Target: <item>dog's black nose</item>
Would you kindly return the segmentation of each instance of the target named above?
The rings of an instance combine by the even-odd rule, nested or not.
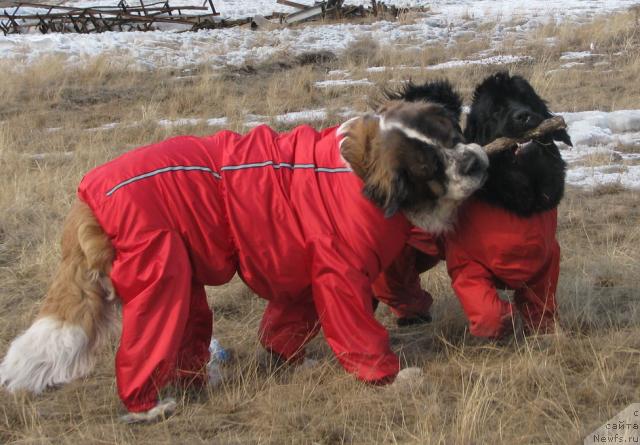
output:
[[[514,119],[520,123],[520,124],[525,125],[530,122],[532,118],[532,114],[529,111],[525,110],[518,110],[514,115]]]
[[[485,168],[484,164],[479,157],[474,152],[468,151],[463,153],[462,158],[460,165],[460,173],[467,176],[474,176],[480,173],[482,173]]]
[[[535,113],[531,111],[523,109],[517,111],[513,114],[513,118],[518,125],[522,128],[529,129],[537,127],[542,121],[542,117]]]

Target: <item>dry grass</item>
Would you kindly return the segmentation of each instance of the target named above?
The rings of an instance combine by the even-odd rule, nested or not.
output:
[[[237,281],[208,291],[216,316],[216,335],[237,353],[230,379],[222,390],[193,392],[169,389],[183,401],[178,415],[156,425],[130,427],[116,422],[121,410],[115,391],[113,367],[115,344],[103,353],[97,369],[89,378],[37,398],[0,392],[0,443],[328,443],[581,443],[582,437],[628,404],[640,400],[640,226],[640,193],[607,186],[589,193],[571,189],[561,207],[559,235],[563,250],[559,303],[565,335],[543,340],[517,338],[500,344],[471,340],[443,267],[424,275],[423,283],[436,297],[433,324],[422,328],[396,328],[387,311],[380,314],[404,363],[423,367],[426,378],[406,393],[361,385],[339,368],[321,337],[313,341],[309,352],[321,361],[320,368],[302,371],[260,365],[256,331],[264,304]],[[208,134],[216,129],[202,124],[165,129],[157,119],[229,117],[228,128],[242,131],[246,113],[272,115],[325,106],[330,115],[316,126],[330,126],[343,120],[336,111],[344,107],[363,111],[380,90],[410,76],[418,81],[446,76],[468,97],[475,83],[496,67],[476,66],[436,72],[398,69],[373,74],[364,70],[374,62],[390,66],[425,66],[487,49],[486,36],[476,41],[461,40],[456,48],[437,46],[399,50],[364,41],[340,58],[310,65],[292,61],[218,73],[199,68],[189,72],[133,72],[112,66],[104,57],[81,69],[69,70],[53,59],[28,68],[21,76],[5,76],[0,86],[0,212],[0,351],[5,351],[10,340],[30,323],[58,258],[57,240],[61,221],[73,198],[75,187],[85,171],[125,150],[178,133]],[[537,61],[511,68],[529,77],[555,110],[610,109],[637,106],[640,96],[637,80],[640,46],[631,27],[632,15],[623,15],[572,30],[550,25],[526,39],[517,54],[531,54]],[[610,58],[615,73],[603,75],[601,66],[546,74],[563,63],[557,57],[564,51],[585,49],[594,37],[609,55],[624,50],[624,57]],[[375,86],[324,90],[313,87],[330,69],[347,69],[373,80]],[[86,131],[112,122],[132,123],[136,126]],[[542,39],[556,35],[559,48],[540,45]],[[26,155],[38,153],[53,154],[41,160]],[[291,126],[273,122],[281,130]]]

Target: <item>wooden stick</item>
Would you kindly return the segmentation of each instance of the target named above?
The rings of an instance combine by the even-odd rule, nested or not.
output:
[[[566,129],[567,126],[564,120],[561,116],[555,116],[545,120],[537,127],[527,132],[520,138],[507,138],[505,137],[499,138],[488,144],[483,147],[486,153],[489,155],[511,148],[518,143],[526,142],[540,137],[554,131]]]

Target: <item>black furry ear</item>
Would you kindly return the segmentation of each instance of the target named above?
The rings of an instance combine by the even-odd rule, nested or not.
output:
[[[397,172],[389,184],[380,184],[367,181],[363,191],[364,196],[372,201],[383,210],[385,218],[391,218],[401,209],[402,205],[407,199],[409,195],[409,189],[406,176],[403,172]]]
[[[386,98],[390,100],[400,100],[412,102],[424,101],[437,103],[441,105],[453,115],[455,119],[459,122],[462,110],[462,101],[461,97],[454,89],[449,81],[444,79],[424,83],[419,85],[415,84],[411,81],[406,82],[399,91],[387,91],[384,93]]]
[[[553,140],[560,141],[564,143],[569,146],[573,147],[573,145],[570,137],[566,130],[558,130],[552,134]]]

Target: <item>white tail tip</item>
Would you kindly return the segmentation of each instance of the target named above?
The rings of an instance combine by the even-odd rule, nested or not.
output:
[[[50,317],[44,317],[35,321],[31,327],[12,342],[6,355],[0,366],[0,385],[5,387],[11,392],[23,390],[39,393],[49,387],[66,383],[89,373],[93,366],[89,353],[89,338],[81,327],[65,325],[60,321]]]

